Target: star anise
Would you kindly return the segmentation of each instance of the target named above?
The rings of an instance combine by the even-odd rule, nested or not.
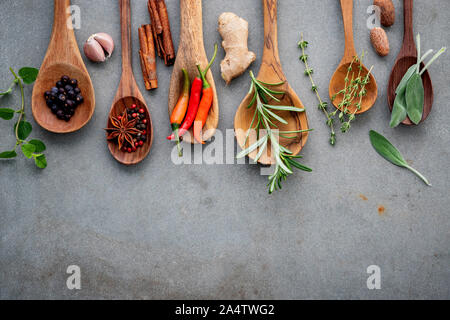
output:
[[[110,120],[113,127],[104,129],[110,134],[107,136],[107,140],[118,139],[119,148],[121,150],[126,140],[132,147],[134,145],[133,140],[133,136],[143,132],[135,128],[136,123],[137,119],[132,120],[128,120],[128,116],[126,110],[125,110],[121,117],[110,117]]]

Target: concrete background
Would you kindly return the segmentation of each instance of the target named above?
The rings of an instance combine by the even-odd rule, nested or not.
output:
[[[136,298],[141,299],[205,298],[346,299],[450,299],[449,147],[448,104],[450,100],[448,68],[450,57],[448,52],[430,68],[435,91],[434,111],[424,124],[413,128],[401,127],[390,130],[386,96],[387,79],[402,42],[403,30],[402,1],[395,0],[397,22],[387,30],[392,51],[387,58],[379,58],[370,46],[366,10],[372,1],[355,1],[354,16],[355,43],[358,51],[367,50],[366,66],[375,65],[374,73],[379,86],[379,97],[373,109],[359,117],[347,135],[339,134],[336,147],[328,145],[328,130],[303,70],[296,44],[302,30],[310,44],[308,52],[321,95],[326,99],[329,80],[343,54],[344,40],[339,1],[279,0],[279,42],[281,58],[287,78],[306,106],[310,125],[315,129],[303,151],[304,163],[315,170],[311,173],[297,172],[284,183],[283,191],[267,195],[266,179],[255,165],[174,165],[171,160],[172,145],[164,139],[169,132],[167,108],[168,87],[172,68],[167,68],[158,60],[159,89],[149,93],[144,90],[137,53],[137,32],[133,32],[134,69],[138,83],[149,105],[155,128],[154,145],[148,158],[136,167],[124,167],[111,158],[105,142],[103,129],[119,81],[121,66],[118,2],[110,0],[73,0],[81,9],[82,26],[76,33],[80,48],[91,33],[109,32],[116,41],[117,48],[111,60],[104,64],[86,63],[94,84],[97,102],[95,114],[86,127],[73,134],[57,135],[46,132],[33,121],[30,108],[31,85],[26,88],[27,113],[34,129],[32,135],[47,143],[48,169],[40,170],[24,157],[0,163],[0,299],[82,299]],[[0,88],[7,88],[12,80],[7,67],[40,66],[46,51],[53,21],[53,1],[21,0],[0,0]],[[259,0],[202,1],[206,52],[211,56],[214,43],[221,41],[217,28],[217,17],[224,11],[236,12],[250,22],[249,46],[259,57],[250,69],[258,71],[263,47],[262,7]],[[424,50],[449,45],[450,2],[446,0],[415,1],[414,22],[416,32],[421,32]],[[220,102],[220,130],[232,129],[235,111],[248,89],[249,79],[246,74],[225,88],[217,63],[213,66]],[[375,129],[390,139],[413,165],[432,181],[433,187],[427,187],[410,172],[390,164],[375,153],[368,139],[369,129]],[[132,30],[149,21],[145,0],[132,0]],[[82,290],[66,289],[66,268],[73,264],[81,266]],[[11,122],[0,120],[0,150],[9,150],[14,143]],[[381,267],[381,290],[368,290],[366,268],[373,263]],[[179,35],[179,0],[167,0],[175,46]],[[14,96],[0,98],[0,107],[18,104],[20,94],[16,91]],[[220,49],[218,59],[222,59],[225,53]]]

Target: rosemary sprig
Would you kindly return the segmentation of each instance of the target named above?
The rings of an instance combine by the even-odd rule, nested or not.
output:
[[[313,170],[295,161],[302,156],[294,156],[290,150],[282,146],[279,142],[280,137],[291,139],[297,137],[300,133],[312,131],[312,129],[288,131],[284,131],[278,130],[277,121],[284,124],[288,123],[285,119],[278,115],[275,111],[305,112],[303,108],[298,108],[294,106],[287,106],[270,104],[269,101],[281,102],[277,96],[286,94],[285,92],[273,90],[271,87],[282,85],[285,82],[273,83],[266,83],[256,79],[252,71],[250,72],[251,83],[249,93],[252,98],[247,108],[255,107],[253,117],[245,138],[244,145],[246,144],[251,132],[256,130],[256,141],[247,148],[238,154],[236,158],[242,158],[257,150],[259,151],[254,159],[256,163],[267,149],[268,143],[271,143],[271,153],[276,162],[273,174],[269,176],[269,194],[278,189],[281,189],[281,182],[286,180],[287,176],[293,173],[293,167],[309,172]],[[260,138],[260,133],[265,134]]]
[[[319,95],[318,88],[314,81],[312,76],[313,72],[313,69],[309,67],[308,60],[308,55],[306,55],[305,50],[309,43],[303,39],[303,33],[301,33],[301,41],[297,44],[302,51],[302,55],[300,56],[300,60],[304,63],[305,67],[305,73],[309,78],[312,86],[312,90],[316,95],[319,102],[318,107],[325,115],[327,119],[326,122],[327,125],[330,129],[330,137],[329,141],[331,145],[335,145],[336,141],[336,135],[334,129],[334,120],[332,116],[328,112],[328,103],[323,101]]]

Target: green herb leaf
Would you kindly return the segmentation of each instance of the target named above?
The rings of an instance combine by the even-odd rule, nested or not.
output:
[[[0,153],[0,159],[9,159],[13,158],[17,156],[17,153],[13,150],[11,151],[7,151]]]
[[[36,166],[42,169],[46,168],[47,167],[47,163],[45,155],[41,154],[35,156],[35,162]]]
[[[395,93],[398,94],[402,91],[406,91],[406,87],[411,76],[415,73],[416,69],[416,63],[409,68],[403,77],[396,89]]]
[[[39,72],[39,70],[35,68],[27,67],[23,67],[25,68],[21,68],[18,73],[21,78],[22,78],[24,83],[29,84],[33,83],[36,79]]]
[[[421,120],[423,112],[424,102],[424,89],[421,76],[417,74],[413,74],[408,82],[406,89],[406,101],[407,113],[412,122],[417,125]]]
[[[405,93],[406,92],[402,91],[396,96],[394,103],[391,115],[390,127],[393,128],[399,125],[406,118],[407,114],[406,106]]]
[[[18,131],[18,135],[19,139],[24,140],[29,136],[32,130],[32,126],[29,122],[25,121],[21,121],[19,124]],[[16,130],[17,122],[14,127],[14,130]]]
[[[13,118],[14,116],[15,110],[8,108],[0,108],[0,118],[4,119],[5,120],[9,120]]]
[[[399,151],[383,136],[377,132],[372,129],[369,133],[371,143],[374,149],[384,158],[394,164],[398,166],[403,167],[408,169],[414,173],[420,178],[428,185],[431,186],[431,185],[425,177],[416,170],[408,165],[408,164]]]
[[[41,141],[37,139],[32,139],[34,140],[30,140],[29,143],[30,144],[35,146],[35,153],[40,153],[46,150],[46,148],[45,144]]]
[[[33,157],[33,153],[35,152],[35,146],[31,144],[23,144],[21,147],[22,151],[25,156],[26,157],[30,159]]]
[[[12,87],[10,87],[7,91],[3,92],[0,93],[0,96],[7,95],[11,93],[12,91]]]

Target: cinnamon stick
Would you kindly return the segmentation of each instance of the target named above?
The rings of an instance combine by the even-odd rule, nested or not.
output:
[[[154,89],[158,87],[157,75],[156,70],[156,58],[154,41],[152,29],[151,25],[142,25],[139,29],[139,34],[140,50],[139,52],[142,72],[146,89],[149,90]]]
[[[166,5],[164,0],[148,0],[148,9],[150,16],[152,29],[154,40],[156,43],[156,48],[158,55],[163,58],[166,65],[172,65],[175,60],[175,52],[171,33],[170,28],[170,24]]]

